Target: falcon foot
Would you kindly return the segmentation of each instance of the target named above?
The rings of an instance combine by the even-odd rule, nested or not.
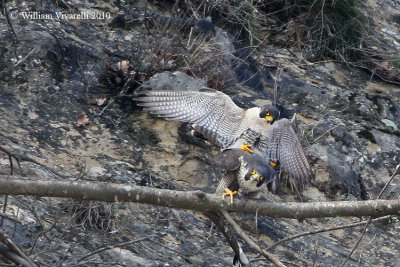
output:
[[[231,190],[227,188],[226,187],[225,192],[222,196],[222,199],[225,199],[226,196],[230,195],[231,203],[232,205],[233,203],[233,196],[237,194],[239,192],[235,191],[231,191]]]
[[[270,161],[269,163],[271,167],[275,167],[277,163],[275,162],[277,161]]]
[[[252,154],[254,153],[251,149],[249,144],[247,145],[242,145],[240,149],[248,152]]]

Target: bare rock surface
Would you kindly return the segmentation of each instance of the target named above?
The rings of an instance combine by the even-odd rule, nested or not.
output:
[[[315,181],[302,192],[302,201],[331,201],[375,199],[400,161],[400,87],[373,79],[366,72],[330,62],[312,64],[283,48],[270,47],[238,68],[234,58],[223,53],[234,47],[232,35],[217,27],[215,43],[212,38],[197,50],[173,48],[162,37],[150,35],[137,14],[143,14],[144,1],[79,1],[75,3],[64,1],[6,1],[15,36],[2,13],[0,24],[0,146],[13,154],[30,158],[22,161],[19,169],[15,161],[11,167],[7,153],[0,153],[0,174],[9,174],[12,167],[14,173],[42,179],[58,179],[100,181],[183,190],[199,189],[210,193],[214,192],[221,173],[212,164],[213,157],[219,152],[218,148],[192,137],[188,125],[156,118],[138,108],[130,96],[140,83],[127,87],[133,80],[143,82],[143,88],[193,90],[206,86],[224,90],[241,108],[273,102],[276,72],[281,71],[277,89],[278,100],[290,114],[296,113],[296,122],[316,177]],[[19,217],[23,225],[5,219],[1,229],[28,253],[32,249],[31,257],[42,266],[71,266],[77,262],[85,266],[229,266],[234,254],[222,235],[204,215],[195,212],[134,204],[83,203],[64,199],[9,196],[6,213]],[[310,266],[315,262],[317,266],[340,266],[360,236],[362,228],[350,228],[300,238],[285,243],[271,251],[289,266]],[[400,245],[398,219],[394,217],[385,223],[370,225],[358,248],[345,266],[398,266]],[[232,214],[242,227],[264,248],[293,234],[350,223],[361,218],[340,218],[295,220],[258,217],[256,226],[254,215]],[[300,201],[300,197],[284,188],[278,195],[266,195],[268,199],[278,201]],[[57,19],[59,12],[67,14],[86,12],[98,14],[96,19]],[[96,249],[138,239],[129,245],[104,251],[79,261],[78,260]],[[106,75],[106,86],[100,81],[109,68],[114,69],[126,59],[130,62],[128,74],[122,70],[111,71],[114,76]],[[38,12],[52,15],[52,19],[25,18],[22,12]],[[153,11],[168,16],[172,7],[154,4],[149,6]],[[394,182],[383,197],[398,198],[398,183]],[[390,16],[398,15],[399,2],[377,3],[377,5],[392,6]],[[188,54],[183,65],[173,54],[173,50]],[[244,250],[251,259],[257,257],[253,250],[243,243]],[[254,261],[254,266],[268,266],[269,261]],[[379,25],[387,25],[391,20],[381,17]],[[391,25],[390,31],[399,33],[400,27]],[[165,60],[159,53],[165,51]]]

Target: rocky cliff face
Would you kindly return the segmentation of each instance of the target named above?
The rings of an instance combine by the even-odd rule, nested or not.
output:
[[[1,147],[14,155],[30,159],[21,162],[21,169],[10,165],[7,154],[3,153],[0,165],[1,174],[17,173],[44,179],[81,179],[185,190],[198,189],[213,193],[222,173],[211,164],[217,148],[191,136],[187,125],[155,118],[138,108],[129,95],[144,81],[143,87],[188,90],[206,85],[227,92],[239,106],[248,107],[272,102],[276,85],[277,98],[291,116],[296,113],[296,122],[316,177],[315,181],[302,192],[302,201],[372,199],[376,197],[400,161],[400,86],[376,80],[363,70],[346,67],[332,62],[310,63],[297,54],[282,48],[264,47],[257,57],[235,54],[236,43],[230,33],[216,26],[214,35],[178,30],[151,25],[143,26],[143,3],[81,1],[73,4],[62,1],[37,3],[12,1],[5,3],[13,30],[5,18],[0,21],[0,129]],[[24,225],[5,220],[2,230],[10,235],[27,252],[33,247],[33,258],[42,265],[64,264],[69,267],[88,253],[105,246],[142,238],[148,238],[122,248],[116,248],[97,254],[78,263],[88,266],[224,266],[231,264],[233,254],[223,237],[207,218],[198,213],[134,204],[79,203],[69,200],[9,196],[6,213],[18,216]],[[358,227],[295,239],[276,248],[273,253],[289,265],[310,266],[313,262],[321,266],[337,266],[344,260],[360,235]],[[394,266],[398,265],[400,244],[397,235],[397,219],[393,218],[386,223],[371,225],[355,254],[351,257],[348,266]],[[256,232],[254,216],[234,214],[244,230],[257,237],[263,248],[292,234],[349,223],[359,218],[308,219],[303,221],[258,217]],[[387,8],[392,7],[390,17],[378,15],[379,26],[391,32],[388,37],[395,40],[400,28],[393,20],[399,9],[398,3],[379,3],[374,4]],[[291,201],[300,199],[283,185],[280,194],[267,196],[270,200]],[[67,14],[90,13],[93,19],[57,19],[59,12]],[[394,181],[382,198],[398,197],[399,186]],[[151,5],[152,12],[168,16],[172,7]],[[52,18],[34,18],[35,14],[52,14]],[[244,249],[251,258],[256,256],[245,244]],[[253,265],[264,266],[269,262],[257,260]],[[33,162],[37,162],[56,170],[51,171]]]

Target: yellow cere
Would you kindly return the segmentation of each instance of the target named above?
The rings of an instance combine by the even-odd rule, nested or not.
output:
[[[266,116],[265,118],[268,120],[272,121],[273,119],[273,117],[271,116]]]

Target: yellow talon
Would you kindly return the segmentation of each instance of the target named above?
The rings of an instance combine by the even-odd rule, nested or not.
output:
[[[272,161],[268,164],[270,164],[270,166],[275,167],[276,165],[276,161]]]
[[[255,153],[251,150],[250,145],[242,145],[241,147],[241,151],[242,150],[246,151],[252,154]]]
[[[222,199],[225,199],[226,196],[230,195],[231,203],[232,205],[233,203],[233,196],[239,192],[235,191],[231,191],[231,190],[227,188],[226,187],[225,192],[227,192],[222,195]]]

